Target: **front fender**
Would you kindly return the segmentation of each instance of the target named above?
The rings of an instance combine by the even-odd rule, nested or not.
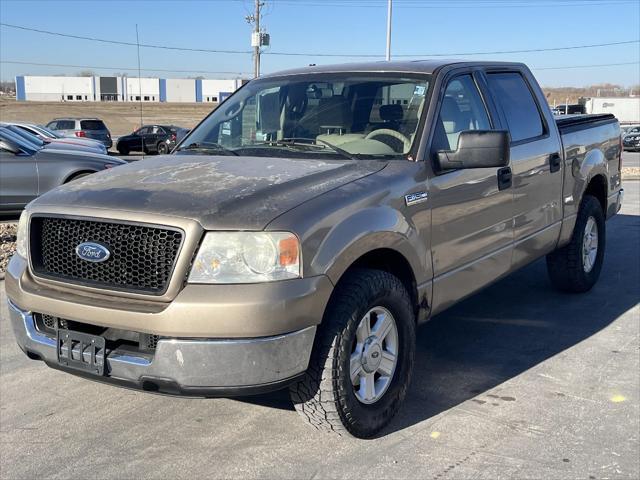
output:
[[[400,254],[406,259],[413,271],[418,285],[425,282],[431,265],[426,244],[420,237],[415,227],[398,211],[386,206],[364,208],[344,218],[330,229],[319,244],[315,254],[310,262],[311,269],[315,272],[325,272],[334,284],[338,282],[347,269],[360,257],[372,251],[379,249],[388,249],[393,250]]]

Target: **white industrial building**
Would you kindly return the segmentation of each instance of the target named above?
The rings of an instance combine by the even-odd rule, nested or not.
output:
[[[154,78],[123,77],[125,80],[125,101],[133,102],[137,102],[141,101],[146,102],[160,102],[160,79]]]
[[[171,102],[186,103],[197,102],[220,103],[247,81],[239,79],[222,80],[210,79],[173,79],[122,77],[84,77],[16,76],[16,97],[18,101],[108,101],[131,102]]]
[[[22,89],[18,81],[16,81],[18,95],[24,91],[24,100],[35,101],[94,101],[93,77],[57,77],[53,76],[31,77],[22,77]]]
[[[223,101],[242,85],[244,81],[237,79],[227,80],[201,79],[202,89],[201,101],[207,103],[213,102],[214,103]]]
[[[161,79],[160,81],[161,101],[183,103],[196,102],[196,79]]]

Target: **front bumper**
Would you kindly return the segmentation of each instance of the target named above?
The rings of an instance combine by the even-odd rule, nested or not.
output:
[[[209,285],[187,284],[171,300],[166,302],[109,295],[97,292],[85,292],[67,285],[60,285],[34,277],[31,273],[26,260],[18,255],[14,255],[6,271],[5,285],[8,298],[21,309],[88,324],[175,338],[248,338],[276,336],[319,324],[333,288],[328,276],[319,276],[258,284],[228,285]]]
[[[31,358],[43,360],[49,366],[92,379],[121,386],[167,394],[212,397],[262,393],[287,386],[307,369],[317,327],[313,326],[287,334],[268,337],[244,339],[159,339],[154,354],[144,354],[121,350],[106,350],[105,376],[94,376],[58,365],[56,339],[39,332],[31,312],[22,310],[9,300],[9,313],[12,326],[18,345]]]

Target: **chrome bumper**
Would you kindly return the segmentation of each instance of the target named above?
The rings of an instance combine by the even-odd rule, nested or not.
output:
[[[313,326],[291,333],[277,336],[247,339],[203,339],[197,340],[159,339],[154,355],[128,353],[116,350],[108,352],[105,364],[105,376],[89,378],[128,387],[170,394],[206,396],[221,396],[259,393],[284,387],[307,369],[317,327]],[[9,314],[16,339],[21,349],[31,357],[41,359],[50,366],[74,373],[79,373],[57,364],[56,340],[38,331],[32,314],[19,308],[9,300]]]

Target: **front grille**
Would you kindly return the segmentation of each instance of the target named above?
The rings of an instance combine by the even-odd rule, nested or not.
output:
[[[117,223],[54,217],[43,217],[33,216],[31,223],[31,239],[30,246],[32,266],[36,275],[65,282],[114,290],[157,295],[163,294],[167,289],[183,238],[182,231],[170,228],[124,223]],[[83,260],[76,253],[76,247],[83,242],[96,242],[108,248],[110,255],[106,261],[98,263]]]

